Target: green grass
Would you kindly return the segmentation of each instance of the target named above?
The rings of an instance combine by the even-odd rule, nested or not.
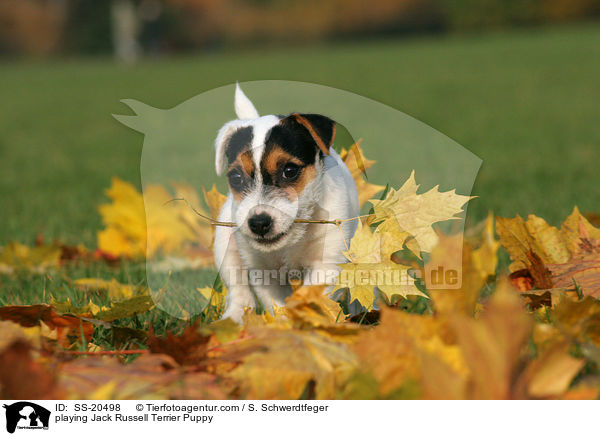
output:
[[[132,68],[119,65],[108,59],[84,59],[18,62],[3,60],[0,65],[0,184],[2,191],[0,214],[0,245],[12,239],[31,244],[37,234],[94,247],[101,222],[96,206],[105,201],[104,191],[113,175],[140,184],[139,164],[142,145],[141,135],[119,124],[109,114],[128,112],[118,100],[130,97],[160,108],[170,108],[201,92],[239,80],[285,79],[312,82],[352,91],[390,105],[422,121],[449,136],[484,160],[472,194],[479,196],[468,209],[469,220],[483,219],[489,209],[502,216],[534,213],[557,225],[577,203],[583,211],[600,211],[600,192],[597,166],[600,161],[600,130],[598,123],[600,92],[600,28],[596,26],[576,26],[497,34],[348,43],[315,47],[198,55],[146,60]],[[64,285],[39,277],[2,279],[3,303],[40,301],[42,289],[58,290]],[[212,161],[198,163],[203,184],[210,185],[215,179]],[[73,272],[73,276],[114,275],[114,271],[99,272],[81,267]],[[140,282],[143,273],[125,273],[124,282]],[[395,157],[402,151],[389,150]]]

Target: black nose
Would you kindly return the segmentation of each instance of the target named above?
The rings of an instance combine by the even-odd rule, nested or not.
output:
[[[264,213],[260,213],[249,218],[248,223],[250,229],[254,233],[260,236],[264,236],[270,229],[272,225],[272,219],[268,214]]]

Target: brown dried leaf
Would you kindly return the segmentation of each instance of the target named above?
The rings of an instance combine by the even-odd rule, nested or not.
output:
[[[56,382],[54,374],[50,366],[40,362],[34,358],[30,344],[22,339],[18,339],[2,349],[0,353],[0,397],[13,400],[24,399],[59,399],[61,396],[56,387]]]
[[[517,292],[505,281],[499,284],[484,312],[478,321],[464,316],[454,318],[453,323],[458,339],[459,344],[471,373],[471,383],[469,388],[468,397],[475,399],[509,399],[513,397],[511,387],[521,358],[521,354],[530,336],[533,325],[532,319],[524,312],[521,299]]]
[[[44,324],[52,330],[56,330],[58,343],[65,348],[70,348],[76,345],[80,342],[82,337],[86,340],[86,343],[90,341],[94,331],[94,325],[90,322],[83,320],[76,316],[68,314],[61,315],[56,312],[55,308],[49,305],[39,304],[40,305],[22,306],[8,306],[0,307],[0,320],[11,321],[23,326],[28,327],[38,326]]]
[[[286,330],[264,328],[250,331],[253,337],[240,343],[229,346],[225,354],[237,355],[243,362],[229,374],[239,385],[239,391],[245,399],[298,399],[302,397],[320,399],[333,399],[337,390],[340,388],[357,366],[357,360],[345,344],[330,339],[318,333],[310,331]]]
[[[547,350],[539,357],[531,362],[526,370],[526,377],[528,380],[528,393],[531,397],[538,398],[557,398],[565,394],[573,379],[583,367],[586,361],[574,358],[568,353],[569,344],[558,342],[551,348]]]
[[[172,357],[161,354],[140,355],[133,363],[125,365],[111,357],[99,358],[81,359],[66,363],[61,366],[60,387],[68,393],[70,399],[100,399],[104,400],[147,399],[224,399],[225,395],[222,389],[218,386],[216,376],[205,373],[185,371],[180,368]]]
[[[169,332],[165,338],[155,336],[152,330],[147,341],[148,347],[152,353],[165,354],[171,356],[175,361],[181,365],[197,365],[203,361],[206,357],[208,346],[211,336],[200,332],[197,324],[188,327],[179,335],[174,335]]]

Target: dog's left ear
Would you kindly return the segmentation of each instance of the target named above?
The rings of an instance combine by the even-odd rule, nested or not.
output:
[[[283,123],[289,126],[295,125],[300,128],[305,129],[310,135],[323,154],[328,155],[336,134],[336,122],[325,116],[316,114],[304,114],[294,113],[283,119]]]
[[[235,91],[234,104],[235,111],[238,119],[251,119],[258,118],[259,116],[258,112],[249,98],[245,94],[242,90],[238,83],[236,81],[236,87]]]

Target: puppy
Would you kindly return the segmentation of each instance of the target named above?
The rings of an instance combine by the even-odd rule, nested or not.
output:
[[[331,224],[299,223],[295,220],[341,220],[358,216],[359,206],[356,187],[350,172],[332,146],[336,129],[336,123],[323,115],[294,113],[287,116],[272,115],[260,116],[252,103],[236,84],[234,107],[238,119],[227,123],[220,129],[215,142],[217,175],[226,174],[230,191],[219,216],[220,221],[234,222],[236,227],[217,226],[214,247],[215,262],[228,291],[224,316],[240,323],[246,307],[272,311],[274,305],[283,306],[286,298],[292,293],[290,282],[311,285],[324,284],[332,288],[339,273],[338,264],[345,262],[343,254],[357,227],[357,220],[342,222],[341,229]]]

